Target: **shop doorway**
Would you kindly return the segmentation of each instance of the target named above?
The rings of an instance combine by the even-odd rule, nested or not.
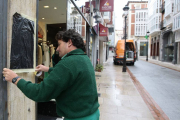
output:
[[[147,46],[146,48],[146,42],[140,42],[140,56],[146,56],[146,50]]]
[[[76,5],[72,4],[71,0],[40,0],[39,2],[39,6],[37,9],[39,10],[38,15],[38,58],[38,64],[43,64],[46,66],[53,67],[54,65],[54,60],[52,63],[52,55],[56,55],[56,59],[57,57],[59,60],[59,55],[55,51],[57,47],[57,42],[55,39],[56,32],[63,31],[70,29],[73,29],[81,35],[85,43],[86,39],[88,40],[88,41],[86,45],[89,44],[90,35],[88,33],[87,39],[86,36],[86,31],[90,29],[89,28],[86,23],[86,21],[78,11]],[[56,104],[55,100],[51,100],[47,102],[45,102],[37,103],[37,120],[54,120],[59,119],[61,120],[61,116],[59,117],[56,112]],[[44,81],[42,80],[47,77],[49,73],[45,72],[38,78],[37,83]],[[85,6],[85,1],[84,4]]]
[[[2,74],[3,68],[7,67],[7,0],[0,0],[0,57],[1,55],[0,60],[0,74],[1,72],[0,79],[0,102],[1,100],[0,104],[1,108],[0,106],[0,111],[1,115],[0,116],[0,120],[6,120],[8,119],[7,108],[7,82],[5,81],[3,81],[3,76]]]
[[[67,1],[65,0],[60,0],[62,1],[56,0],[52,0],[54,1],[48,0],[41,0],[43,1],[39,1],[39,6],[38,11],[39,9],[38,16],[38,60],[38,64],[42,64],[49,67],[53,67],[54,65],[53,66],[52,56],[57,53],[55,51],[58,45],[56,39],[55,40],[55,35],[60,31],[64,31],[68,28],[66,28],[67,24]],[[51,101],[43,102],[38,102],[37,105],[37,120],[54,120],[58,119],[61,120],[62,117],[57,115],[56,110],[56,104],[55,100],[49,100]],[[46,78],[49,74],[46,72],[45,72],[40,76],[39,76],[37,81],[38,83],[42,82],[44,78]],[[60,59],[58,53],[56,56],[59,61]]]
[[[55,39],[56,32],[57,33],[60,31],[66,31],[66,23],[60,23],[58,24],[47,24],[47,40],[50,41],[51,45],[52,43],[55,48],[57,48],[58,44],[57,46],[57,41]]]

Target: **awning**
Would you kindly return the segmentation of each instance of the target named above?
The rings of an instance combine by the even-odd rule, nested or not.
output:
[[[99,23],[99,40],[101,41],[108,42],[108,40],[109,32],[108,27],[106,27]]]

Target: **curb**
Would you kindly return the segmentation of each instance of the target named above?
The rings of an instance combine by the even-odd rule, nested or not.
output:
[[[150,61],[146,61],[146,60],[141,59],[139,60],[143,60],[143,61],[151,63],[157,65],[171,69],[176,71],[180,72],[180,70],[175,69],[170,67],[164,66],[166,65],[161,65]]]

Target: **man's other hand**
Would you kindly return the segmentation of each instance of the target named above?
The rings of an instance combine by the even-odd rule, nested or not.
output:
[[[49,71],[49,67],[47,67],[43,65],[39,65],[36,67],[36,71],[41,71],[48,72]]]

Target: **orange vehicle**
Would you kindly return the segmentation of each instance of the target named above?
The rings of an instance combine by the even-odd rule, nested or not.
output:
[[[134,40],[126,40],[126,63],[130,63],[130,64],[134,65],[134,64],[136,60],[136,50],[134,42]],[[119,63],[123,63],[124,57],[124,53],[125,45],[124,47],[125,43],[124,44],[125,40],[118,40],[118,41],[115,48],[115,57],[114,55],[113,60],[115,65]]]

